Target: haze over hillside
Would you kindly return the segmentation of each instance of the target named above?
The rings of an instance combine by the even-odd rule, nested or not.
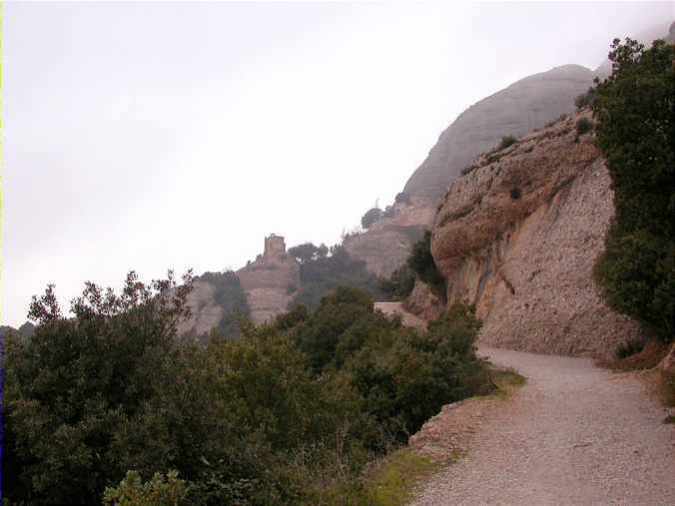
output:
[[[144,278],[159,277],[170,266],[180,272],[192,266],[197,273],[239,267],[258,253],[261,238],[274,231],[284,235],[289,246],[307,241],[334,244],[380,196],[381,203],[391,202],[442,132],[463,109],[524,77],[574,62],[592,69],[604,58],[610,38],[653,25],[673,13],[670,4],[586,4],[538,6],[412,4],[403,6],[330,4],[289,6],[217,4],[10,4],[5,8],[5,95],[4,256],[2,322],[17,326],[23,323],[30,298],[52,281],[64,303],[77,294],[86,279],[114,286],[128,269],[137,269]]]
[[[593,74],[590,70],[578,65],[565,65],[548,71],[529,76],[490,96],[473,105],[465,111],[444,131],[424,162],[413,174],[404,187],[405,193],[433,198],[442,196],[450,182],[460,175],[461,170],[467,167],[477,155],[494,147],[502,136],[511,135],[519,137],[533,129],[542,127],[548,121],[574,109],[574,97],[587,90],[592,83]]]

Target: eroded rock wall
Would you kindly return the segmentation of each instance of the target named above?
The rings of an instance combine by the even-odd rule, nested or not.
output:
[[[364,232],[350,235],[344,238],[343,245],[351,257],[365,262],[367,269],[379,277],[389,277],[392,272],[405,263],[415,242],[423,237],[424,231],[431,228],[436,210],[435,200],[416,198],[405,204],[396,204],[392,211],[392,216],[381,219]]]
[[[196,280],[193,284],[193,289],[188,296],[186,301],[191,313],[190,318],[179,323],[178,330],[179,335],[201,336],[210,332],[213,328],[218,326],[224,315],[223,308],[215,301],[213,285],[208,282],[200,280]]]
[[[593,281],[593,266],[604,246],[604,238],[613,215],[613,195],[606,165],[590,134],[578,137],[575,128],[576,116],[525,137],[515,145],[502,151],[482,156],[476,164],[477,168],[452,184],[435,219],[432,238],[432,253],[439,268],[448,281],[448,304],[460,299],[476,305],[478,316],[485,322],[479,339],[485,344],[529,351],[578,355],[605,356],[613,351],[618,343],[635,337],[639,331],[636,323],[612,311],[601,300]]]
[[[251,318],[254,323],[263,323],[286,311],[288,306],[300,285],[300,273],[299,266],[295,259],[286,253],[285,244],[282,237],[272,235],[265,239],[265,249],[263,255],[259,255],[255,262],[250,263],[236,273],[246,295],[251,314]]]
[[[411,293],[403,303],[403,307],[409,312],[422,318],[427,321],[433,320],[439,318],[445,311],[445,305],[439,296],[432,291],[432,289],[418,278]]]

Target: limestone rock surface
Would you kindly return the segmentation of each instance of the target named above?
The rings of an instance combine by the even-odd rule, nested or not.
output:
[[[445,306],[443,302],[430,288],[430,287],[419,279],[416,279],[414,287],[411,293],[403,303],[404,307],[410,312],[428,321],[439,318],[445,310]]]
[[[587,90],[592,83],[594,72],[579,65],[565,65],[523,79],[469,107],[443,132],[425,160],[406,183],[404,191],[410,195],[437,198],[442,196],[450,185],[471,162],[479,154],[497,145],[503,136],[510,135],[520,137],[533,129],[541,127],[565,113],[571,113],[574,109],[574,98]]]
[[[391,216],[382,219],[363,232],[346,236],[343,241],[343,245],[351,257],[365,262],[367,269],[376,275],[382,277],[389,277],[392,272],[405,263],[410,253],[413,244],[423,236],[425,230],[430,228],[436,211],[433,201],[422,198],[416,198],[405,204],[397,204],[393,206]]]
[[[279,314],[285,312],[300,284],[300,274],[299,265],[293,257],[287,254],[284,239],[278,236],[273,235],[265,239],[265,249],[263,255],[259,255],[257,259],[236,272],[246,296],[251,313],[252,322],[259,324],[270,320]]]
[[[447,303],[460,300],[476,304],[478,316],[485,322],[479,338],[483,344],[537,352],[577,355],[605,356],[612,353],[620,342],[636,338],[639,330],[634,322],[616,313],[604,304],[594,284],[592,271],[595,261],[604,248],[604,239],[613,215],[613,194],[606,165],[590,134],[578,137],[575,128],[576,116],[528,135],[509,148],[479,157],[474,170],[455,181],[449,189],[436,216],[432,236],[432,253],[437,265],[448,281]]]
[[[191,311],[191,315],[189,319],[181,321],[178,327],[178,334],[183,335],[200,336],[209,333],[213,328],[218,326],[223,316],[223,308],[216,303],[214,295],[214,287],[209,282],[197,280],[193,284],[193,289],[188,296],[186,302]]]

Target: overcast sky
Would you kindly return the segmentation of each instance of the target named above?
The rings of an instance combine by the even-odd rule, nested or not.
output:
[[[445,128],[467,106],[523,77],[571,62],[595,68],[605,59],[610,39],[675,19],[672,3],[505,4],[413,3],[403,4],[283,3],[4,3],[3,112],[4,116],[2,324],[19,325],[25,320],[30,297],[52,282],[65,302],[80,292],[85,279],[118,287],[127,271],[135,268],[144,279],[162,276],[167,268],[205,270],[237,269],[262,250],[264,236],[272,232],[285,236],[289,245],[307,241],[334,244],[343,231],[357,227],[361,215],[379,199],[381,206],[390,203]]]

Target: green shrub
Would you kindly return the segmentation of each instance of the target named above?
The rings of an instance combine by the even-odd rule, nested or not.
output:
[[[647,331],[652,331],[666,341],[671,340],[675,329],[675,210],[675,154],[672,140],[675,136],[673,91],[675,84],[672,62],[675,57],[675,47],[656,40],[650,49],[629,38],[623,43],[615,39],[610,53],[613,69],[612,76],[596,86],[593,107],[598,145],[606,156],[614,190],[615,218],[607,236],[605,252],[598,261],[595,272],[607,302],[615,309],[640,321]]]
[[[505,149],[509,147],[517,142],[517,138],[511,135],[507,135],[502,137],[500,142],[497,148],[497,151]]]
[[[437,412],[442,405],[483,391],[488,382],[483,363],[476,357],[474,341],[481,326],[471,309],[462,305],[455,305],[445,317],[430,324],[428,332],[422,333],[401,326],[400,321],[390,320],[380,313],[373,311],[372,301],[365,293],[342,287],[335,294],[325,298],[315,313],[290,331],[299,348],[306,353],[315,375],[325,374],[328,370],[345,372],[356,390],[363,397],[367,411],[389,433],[401,439],[419,429],[422,423]]]
[[[407,260],[407,264],[410,269],[415,272],[420,279],[428,285],[443,299],[445,298],[445,280],[437,268],[431,253],[431,231],[426,231],[424,237],[413,246],[411,254]]]
[[[380,279],[380,288],[387,298],[391,300],[402,300],[409,296],[412,291],[413,291],[415,283],[415,273],[407,264],[400,267],[392,273],[390,277],[385,279]]]
[[[577,120],[576,125],[576,131],[578,135],[583,135],[589,132],[593,129],[593,125],[592,121],[587,118],[583,117]]]
[[[214,290],[213,296],[216,304],[223,309],[223,315],[216,328],[218,332],[222,337],[232,339],[240,337],[240,320],[250,318],[250,310],[245,293],[236,274],[232,271],[226,271],[221,273],[215,272],[206,272],[202,275],[196,278],[195,281],[199,280],[210,283]],[[207,335],[200,336],[203,341],[207,339]]]
[[[344,247],[336,245],[330,248],[330,254],[317,256],[306,260],[300,264],[300,287],[291,303],[291,307],[300,304],[304,305],[311,309],[318,307],[321,299],[340,286],[349,286],[365,290],[373,296],[378,298],[382,295],[379,282],[376,276],[368,271],[364,262],[352,258]]]
[[[104,506],[178,506],[186,503],[187,489],[185,481],[178,479],[177,471],[169,471],[166,476],[156,472],[151,481],[143,483],[139,474],[134,471],[129,471],[117,487],[109,487],[105,489],[103,500]]]
[[[383,213],[381,209],[376,207],[372,208],[365,213],[361,219],[361,224],[364,229],[368,229],[372,225],[383,217]]]
[[[641,352],[645,346],[644,340],[636,339],[622,343],[616,348],[615,353],[615,357],[620,360],[624,359],[631,356]]]
[[[401,192],[396,195],[395,200],[396,203],[400,203],[409,204],[411,203],[411,198],[409,194],[405,192]]]
[[[372,298],[363,291],[343,286],[324,298],[313,313],[300,306],[266,326],[242,325],[240,340],[210,340],[205,347],[177,339],[176,324],[184,316],[191,280],[178,287],[171,278],[148,288],[131,273],[121,296],[88,283],[83,295],[73,303],[74,318],[63,318],[52,287],[32,305],[31,315],[40,322],[31,340],[8,338],[5,403],[4,491],[11,504],[137,504],[244,505],[345,503],[369,503],[358,480],[367,464],[415,431],[444,404],[484,391],[490,386],[483,362],[475,356],[474,340],[480,325],[469,308],[457,306],[424,333],[402,327],[399,319],[390,320],[374,308]]]
[[[324,258],[329,254],[329,250],[323,243],[318,247],[313,244],[308,242],[292,247],[288,249],[288,254],[295,258],[300,264],[304,264],[313,261]]]
[[[386,207],[382,214],[382,218],[391,218],[395,216],[396,212],[394,206],[391,206],[391,205]]]

